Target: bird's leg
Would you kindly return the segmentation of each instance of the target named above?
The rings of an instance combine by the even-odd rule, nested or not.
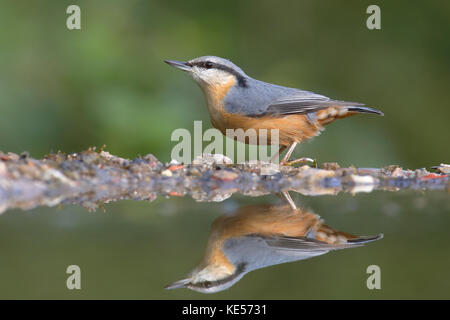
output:
[[[297,208],[289,193],[287,192],[289,191],[283,191],[282,193],[285,198],[293,210],[297,210]]]
[[[273,163],[286,148],[286,146],[281,146],[277,152],[271,157],[270,162],[271,163]]]
[[[290,161],[289,160],[289,159],[293,152],[297,144],[297,142],[293,142],[289,148],[286,154],[281,162],[282,165],[286,165],[291,166],[298,163],[306,163],[310,162],[314,165],[313,166],[317,167],[317,163],[316,160],[309,158],[304,157]]]
[[[283,164],[287,164],[289,161],[290,156],[291,156],[297,144],[297,142],[293,142],[286,153],[281,162]]]

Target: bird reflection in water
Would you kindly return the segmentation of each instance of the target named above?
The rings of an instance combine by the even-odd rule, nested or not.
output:
[[[290,205],[256,205],[243,207],[231,214],[225,214],[216,219],[212,225],[204,257],[202,261],[186,278],[168,285],[165,289],[187,288],[204,293],[213,293],[227,289],[236,283],[248,272],[273,265],[307,259],[335,250],[358,247],[370,242],[381,239],[383,235],[357,237],[347,233],[338,231],[324,224],[318,215],[304,209],[296,208],[289,196],[287,196]]]

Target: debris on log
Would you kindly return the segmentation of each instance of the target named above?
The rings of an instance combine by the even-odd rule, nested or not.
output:
[[[94,210],[103,204],[124,199],[152,201],[158,196],[190,196],[198,201],[222,201],[235,193],[239,193],[250,196],[256,196],[287,191],[295,191],[305,195],[336,194],[340,192],[370,192],[374,190],[382,190],[395,191],[403,189],[420,190],[450,190],[449,166],[444,164],[437,166],[434,174],[425,169],[405,170],[398,166],[389,166],[381,169],[367,168],[342,168],[336,163],[325,163],[319,169],[307,166],[293,167],[258,161],[244,164],[233,164],[223,155],[206,155],[196,158],[192,164],[181,164],[174,161],[164,164],[151,154],[131,160],[118,157],[92,147],[86,151],[67,155],[60,152],[46,156],[41,160],[30,158],[28,154],[0,153],[0,213],[12,208],[30,209],[39,206],[53,206],[63,204],[78,204],[90,210]]]

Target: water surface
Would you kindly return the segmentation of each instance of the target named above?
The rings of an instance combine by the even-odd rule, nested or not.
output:
[[[222,202],[197,202],[187,197],[158,198],[152,202],[123,201],[106,205],[106,211],[87,212],[84,208],[66,205],[61,208],[39,208],[28,211],[10,210],[0,216],[0,238],[2,258],[0,265],[0,298],[52,298],[75,299],[83,298],[144,299],[242,299],[337,299],[360,298],[376,299],[389,298],[449,298],[450,280],[447,274],[450,267],[449,233],[450,219],[450,204],[448,192],[440,191],[418,192],[389,192],[378,191],[366,194],[308,197],[290,192],[300,211],[313,215],[319,215],[323,222],[334,230],[360,236],[384,234],[384,238],[361,247],[333,251],[309,259],[270,266],[250,272],[228,289],[212,294],[205,294],[186,289],[164,290],[165,286],[183,278],[202,260],[212,224],[217,218],[231,215],[243,208],[286,204],[283,200],[274,195],[259,197],[247,197],[236,195]],[[80,266],[82,274],[82,290],[71,290],[66,289],[66,267],[74,264]],[[381,290],[369,290],[365,284],[369,275],[365,271],[372,264],[381,268]]]

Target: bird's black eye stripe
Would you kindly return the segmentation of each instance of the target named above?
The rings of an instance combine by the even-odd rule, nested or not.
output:
[[[196,66],[207,69],[210,69],[214,67],[214,64],[212,62],[208,61],[200,61],[202,62],[197,62],[190,65]]]
[[[247,87],[247,83],[245,77],[242,75],[237,71],[228,66],[217,63],[216,63],[209,61],[199,61],[197,62],[188,62],[187,65],[192,67],[195,66],[206,69],[212,69],[212,68],[220,70],[225,71],[233,75],[237,78],[239,86],[242,87]]]

